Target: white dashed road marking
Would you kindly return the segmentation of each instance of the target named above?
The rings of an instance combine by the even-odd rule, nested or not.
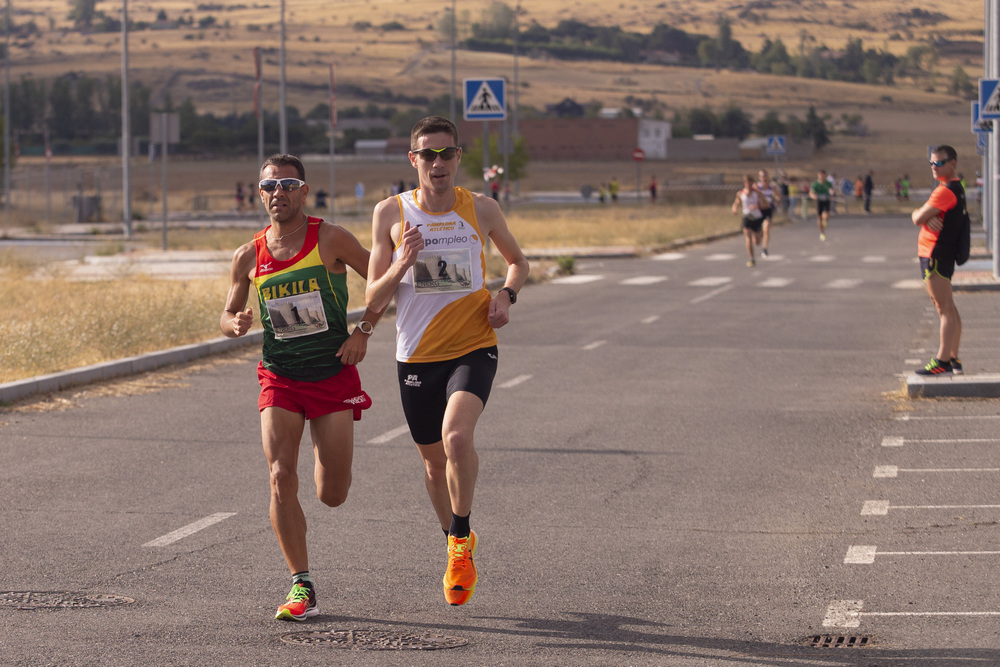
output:
[[[531,379],[532,375],[520,375],[497,386],[502,389],[506,389],[511,388]]]
[[[725,285],[709,292],[701,296],[695,298],[689,301],[690,304],[697,304],[707,300],[730,289],[732,289],[733,285]]]
[[[900,289],[923,289],[924,285],[923,281],[916,279],[908,280],[904,280],[898,281],[892,285],[893,288]]]
[[[235,515],[235,512],[222,512],[211,515],[144,544],[143,547],[160,547],[165,546],[191,535],[201,530]]]
[[[626,279],[620,282],[621,285],[638,286],[656,284],[667,280],[666,276],[637,276],[632,278]]]
[[[859,279],[842,278],[832,281],[825,286],[829,289],[852,289],[860,285],[863,281]]]
[[[795,280],[787,278],[772,277],[765,280],[758,284],[760,287],[771,288],[778,288],[785,287],[791,284]]]
[[[645,318],[641,320],[641,324],[651,324],[657,322],[660,318],[660,316],[654,315]]]
[[[588,351],[593,350],[607,343],[607,340],[599,340],[586,345],[581,349]]]
[[[585,275],[573,275],[556,278],[551,281],[554,284],[584,284],[604,279],[602,275],[587,274]]]
[[[383,444],[409,432],[409,429],[407,425],[403,425],[374,438],[367,440],[368,444]]]
[[[886,256],[880,255],[870,255],[862,258],[862,262],[867,263],[883,263],[887,261]]]
[[[732,277],[720,276],[711,276],[692,281],[688,283],[689,286],[698,287],[715,287],[729,283],[732,281]]]
[[[716,253],[705,256],[706,261],[729,261],[735,259],[736,255],[729,253]]]
[[[685,257],[685,253],[669,252],[668,253],[664,253],[653,256],[651,259],[659,261],[675,261],[681,259]]]
[[[810,261],[817,262],[833,262],[836,258],[831,255],[816,255],[811,257],[810,256]]]

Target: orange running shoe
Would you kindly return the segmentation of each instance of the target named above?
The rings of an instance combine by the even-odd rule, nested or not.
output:
[[[316,596],[313,588],[296,582],[287,597],[287,603],[279,606],[276,613],[275,618],[280,620],[303,621],[310,617],[315,616],[319,613],[316,601]]]
[[[475,531],[470,531],[470,535],[465,538],[458,538],[449,534],[448,541],[448,567],[443,579],[444,595],[447,602],[452,605],[456,606],[465,604],[473,594],[478,580],[478,576],[473,558],[477,543],[477,536]]]

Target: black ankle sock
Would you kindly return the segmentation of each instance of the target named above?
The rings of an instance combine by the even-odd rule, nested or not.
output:
[[[449,534],[461,538],[468,537],[470,533],[470,524],[469,519],[472,513],[464,517],[460,517],[454,514],[452,516],[452,521]]]

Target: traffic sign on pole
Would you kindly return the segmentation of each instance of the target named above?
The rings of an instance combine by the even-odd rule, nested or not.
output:
[[[784,155],[786,152],[786,140],[784,135],[768,135],[766,139],[766,152],[770,155]]]
[[[1000,119],[1000,84],[1000,80],[996,79],[979,79],[979,86],[980,93],[979,98],[980,117],[983,119]]]
[[[985,133],[992,132],[993,125],[993,121],[982,118],[980,112],[980,102],[971,102],[971,115],[972,123],[971,128],[973,133]]]
[[[632,150],[631,156],[634,161],[640,162],[644,160],[646,156],[644,151],[641,147],[637,147]]]
[[[504,120],[506,116],[505,91],[505,80],[501,78],[494,78],[490,79],[464,79],[464,120]]]

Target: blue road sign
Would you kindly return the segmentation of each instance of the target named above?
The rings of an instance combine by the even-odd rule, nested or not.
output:
[[[1000,88],[998,79],[979,79],[979,86],[980,91],[979,100],[980,117],[983,119],[1000,119]]]
[[[506,116],[505,91],[505,80],[501,78],[494,78],[490,79],[464,79],[464,120],[504,120]]]
[[[992,120],[983,119],[980,114],[980,102],[971,102],[971,121],[972,119],[971,129],[973,133],[981,133],[992,132],[993,122]]]
[[[786,154],[785,135],[768,135],[766,139],[766,152],[770,155],[782,155]]]

